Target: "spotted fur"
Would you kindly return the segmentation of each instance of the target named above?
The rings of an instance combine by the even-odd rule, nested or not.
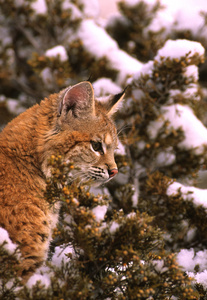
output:
[[[79,173],[75,175],[79,176],[81,181],[91,179],[97,184],[105,183],[118,172],[114,157],[114,151],[117,145],[117,135],[115,126],[111,118],[118,102],[123,98],[123,94],[112,96],[104,102],[99,102],[94,99],[94,92],[92,86],[89,82],[82,82],[62,91],[58,94],[54,94],[24,112],[7,125],[0,135],[0,226],[7,230],[13,242],[19,245],[23,258],[21,263],[20,274],[25,281],[34,271],[46,259],[50,240],[51,240],[52,230],[58,221],[59,206],[51,208],[44,199],[44,193],[46,179],[50,174],[50,168],[48,164],[48,159],[57,152],[63,156],[66,161],[73,161],[80,169]]]

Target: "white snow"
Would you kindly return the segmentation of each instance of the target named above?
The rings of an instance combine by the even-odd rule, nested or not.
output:
[[[81,40],[82,40],[84,45],[87,50],[93,54],[98,58],[101,58],[110,53],[113,51],[118,50],[118,46],[114,39],[111,38],[104,29],[97,25],[94,20],[90,19],[83,20],[78,31],[78,35]]]
[[[179,89],[170,90],[169,93],[169,99],[167,103],[170,104],[174,103],[174,99],[175,99],[179,96],[184,98],[185,99],[200,101],[201,99],[201,95],[199,93],[198,89],[198,85],[196,84],[192,84],[188,86],[188,87],[185,91],[177,90]]]
[[[194,250],[195,249],[182,249],[177,255],[177,261],[179,265],[183,267],[185,271],[193,272],[196,265],[199,265],[199,270],[200,272],[206,269],[207,269],[207,250],[199,251],[196,254]]]
[[[169,57],[172,59],[180,59],[180,58],[185,56],[188,53],[190,53],[189,57],[193,56],[196,54],[200,55],[198,56],[203,56],[205,52],[205,50],[203,46],[198,42],[195,42],[184,39],[179,39],[181,40],[170,40],[166,41],[165,45],[160,49],[158,51],[157,55],[155,56],[155,60],[160,61],[161,57]]]
[[[176,156],[173,152],[173,148],[171,147],[170,147],[164,151],[160,151],[157,156],[156,159],[156,166],[160,166],[158,167],[164,166],[168,166],[172,164],[176,161]]]
[[[59,56],[60,60],[63,62],[68,60],[68,56],[65,48],[61,45],[58,45],[54,47],[49,49],[45,52],[45,56],[50,57],[55,57]]]
[[[72,4],[70,0],[66,0],[62,2],[62,9],[65,10],[69,10],[70,8],[71,12],[71,20],[73,21],[77,19],[82,18],[83,16],[80,10],[73,4]]]
[[[115,221],[114,220],[111,224],[110,228],[109,229],[110,233],[113,234],[117,231],[116,230],[121,226]]]
[[[177,255],[177,261],[180,266],[186,271],[189,277],[194,278],[195,282],[198,283],[202,284],[204,288],[207,288],[207,250],[199,251],[195,253],[194,249],[182,249]],[[195,267],[199,267],[199,272],[195,273]]]
[[[68,257],[65,255],[70,254],[73,256],[74,256],[74,250],[72,246],[68,246],[64,248],[62,247],[64,246],[59,246],[55,248],[55,252],[52,258],[52,263],[56,266],[57,266],[61,267],[61,263],[64,262],[68,261]]]
[[[118,146],[116,150],[115,151],[116,154],[119,155],[126,155],[126,151],[124,146],[118,138]],[[118,134],[119,136],[119,132],[118,130]],[[120,131],[121,133],[121,130]]]
[[[94,91],[95,96],[99,97],[108,94],[117,94],[121,92],[122,90],[119,86],[110,79],[108,78],[101,78],[92,83],[94,84],[93,85]]]
[[[97,222],[99,222],[103,221],[108,208],[108,206],[104,205],[100,206],[102,205],[100,205],[96,206],[96,207],[92,209],[92,212],[95,216]]]
[[[47,6],[45,0],[37,0],[31,3],[31,7],[35,10],[37,14],[46,14],[47,12]]]
[[[40,75],[43,81],[47,86],[48,88],[52,88],[54,81],[54,76],[53,76],[51,68],[47,67],[45,68],[41,71]]]
[[[152,76],[154,67],[154,61],[148,61],[147,63],[143,64],[141,68],[136,72],[135,73],[133,77],[133,80],[131,77],[128,81],[128,85],[129,84],[134,80],[136,81],[137,80],[142,76],[143,76],[147,75]]]
[[[204,10],[205,10],[206,5],[206,1],[204,0],[189,0],[186,6],[186,1],[174,0],[175,1],[161,0],[161,3],[165,5],[167,7],[166,8],[163,12],[163,14],[167,12],[167,13],[174,21],[174,25],[175,29],[180,30],[190,30],[195,34],[203,33],[201,31],[201,27],[203,26],[204,22],[204,18],[201,17],[200,12]]]
[[[148,133],[152,139],[156,138],[159,131],[162,127],[165,121],[170,121],[170,127],[177,129],[181,127],[184,132],[185,137],[183,141],[179,143],[179,147],[183,149],[194,149],[195,153],[198,154],[202,153],[203,149],[203,145],[207,145],[207,129],[199,119],[195,115],[190,107],[186,105],[175,104],[168,106],[163,106],[162,111],[162,116],[158,119],[150,123],[148,127]]]
[[[125,51],[120,50],[115,40],[110,37],[104,29],[96,24],[94,20],[90,19],[82,21],[77,34],[77,37],[81,39],[85,48],[94,56],[99,59],[106,57],[111,67],[119,72],[117,82],[120,84],[124,82],[128,78],[126,77],[132,76],[141,68],[142,64],[137,60],[129,55]]]
[[[5,241],[6,243],[4,246],[5,249],[11,254],[13,254],[15,251],[17,247],[17,245],[13,243],[9,237],[8,232],[4,229],[0,227],[0,244],[3,244]]]
[[[25,107],[21,106],[20,100],[19,102],[18,100],[9,98],[9,99],[6,100],[6,106],[8,110],[11,114],[18,115],[23,112],[25,111]]]
[[[173,182],[168,188],[166,194],[170,196],[175,195],[178,193],[178,189],[180,191],[184,200],[192,200],[195,205],[197,206],[202,205],[206,210],[207,208],[207,189],[202,189],[191,186],[185,186],[180,183],[176,182]]]
[[[167,270],[168,272],[168,268],[164,266],[164,261],[162,260],[157,260],[153,261],[154,266],[156,271],[161,274],[166,272]]]
[[[172,29],[177,30],[190,30],[194,35],[201,36],[206,36],[206,31],[204,27],[204,19],[199,12],[205,11],[206,4],[206,0],[189,0],[186,6],[186,1],[174,0],[175,1],[164,0],[159,1],[165,8],[159,11],[158,10],[156,17],[153,19],[151,24],[146,29],[146,31],[155,31],[153,32],[159,31],[162,27],[166,28],[165,34],[169,33]],[[133,1],[136,4],[139,0],[129,0],[125,1],[131,5],[133,5]],[[151,5],[156,3],[156,0],[148,0],[144,1]]]
[[[195,279],[197,284],[199,284],[203,285],[204,289],[207,289],[207,270],[202,271],[204,272],[200,272],[196,274],[195,274],[192,272],[187,272],[188,276]]]
[[[119,48],[117,43],[107,33],[94,19],[99,15],[99,7],[98,0],[82,0],[78,1],[84,5],[83,13],[73,4],[65,0],[62,4],[63,9],[72,9],[72,19],[81,18],[83,15],[87,17],[81,24],[76,36],[70,37],[70,40],[78,38],[82,40],[84,49],[97,59],[106,57],[111,68],[118,71],[118,75],[116,83],[107,78],[102,78],[97,80],[93,84],[96,96],[102,96],[106,94],[115,94],[121,92],[121,86],[128,78],[133,77],[133,80],[137,80],[141,75],[152,75],[154,64],[153,60],[143,64]],[[179,145],[180,148],[189,150],[194,149],[196,154],[201,154],[203,150],[203,144],[207,145],[207,129],[195,115],[192,109],[186,105],[174,104],[172,100],[180,94],[185,98],[191,98],[200,100],[197,84],[192,85],[187,87],[185,91],[175,90],[171,90],[167,104],[161,109],[162,116],[155,121],[151,122],[147,130],[149,135],[152,139],[156,138],[165,121],[169,121],[169,128],[173,127],[175,130],[182,126],[185,136],[184,140]],[[201,30],[205,19],[201,17],[200,11],[206,9],[206,0],[187,0],[189,2],[177,0],[172,1],[166,0],[161,0],[161,3],[166,5],[166,8],[158,13],[157,16],[145,31],[146,35],[149,30],[158,31],[162,26],[166,26],[166,34],[173,29],[181,30],[189,29],[196,35],[205,36],[206,31]],[[194,249],[182,249],[177,256],[177,261],[188,273],[188,275],[194,277],[197,282],[202,284],[207,289],[207,250],[199,251],[196,253]],[[204,56],[204,48],[200,43],[182,39],[183,40],[168,40],[165,44],[158,52],[155,58],[159,63],[162,57],[173,59],[179,59],[189,53],[190,57],[196,54],[202,57]],[[202,205],[207,211],[207,189],[201,189],[191,186],[185,186],[177,182],[173,182],[167,189],[167,195],[174,195],[180,190],[185,201],[192,200],[195,206]],[[74,249],[69,246],[65,248],[56,247],[55,252],[52,258],[52,264],[60,267],[62,262],[68,261],[67,254],[74,255]],[[169,165],[175,161],[175,156],[171,147],[158,154],[154,163],[158,166]],[[60,44],[44,52],[47,57],[55,57],[59,56],[62,62],[69,60],[65,47]],[[30,288],[38,281],[47,286],[51,285],[48,273],[43,275],[38,270],[29,280],[27,284]],[[5,247],[11,254],[16,250],[16,246],[10,239],[6,230],[0,227],[0,244],[7,240]],[[91,209],[98,223],[103,221],[108,207],[104,204]],[[198,68],[193,65],[185,68],[182,75],[196,82],[198,81]],[[46,0],[37,0],[30,4],[37,14],[47,14]],[[52,76],[50,68],[45,68],[42,72],[41,76],[46,84],[52,84]],[[10,98],[7,102],[7,106],[10,112],[17,112],[18,108],[17,101]],[[162,260],[156,262],[156,267],[158,271],[162,272],[166,271]],[[120,227],[118,223],[114,221],[109,228],[111,235]],[[134,6],[142,0],[124,0],[130,6]],[[186,234],[186,240],[191,239],[196,234],[193,229]],[[11,41],[7,35],[2,40],[2,45],[9,45]],[[142,93],[139,89],[132,91],[137,99],[141,98]],[[138,199],[138,188],[135,188],[134,204],[136,207]],[[124,146],[120,144],[118,154],[125,154]],[[20,6],[24,4],[24,0],[15,0],[15,5]],[[150,6],[155,4],[156,0],[145,0]],[[145,142],[140,140],[139,145],[140,149],[145,147]],[[197,264],[201,267],[199,271],[196,275],[194,269]],[[127,216],[129,218],[136,218],[136,213],[132,213]],[[102,229],[107,227],[107,223],[103,223]],[[135,187],[139,184],[138,180],[134,184]],[[1,35],[6,31],[1,30]],[[23,51],[21,55],[25,55]],[[67,220],[69,222],[69,216]]]
[[[27,282],[27,284],[26,284],[28,288],[32,288],[32,286],[36,284],[38,281],[47,288],[51,283],[50,279],[45,273],[44,275],[40,274],[35,274],[31,276]]]
[[[117,81],[120,84],[125,83],[125,82],[127,78],[132,76],[142,67],[142,63],[140,62],[136,59],[132,57],[125,52],[121,50],[118,50],[110,52],[107,57],[108,58],[111,64],[111,65],[114,69],[119,71],[119,73]]]
[[[197,82],[199,78],[198,67],[194,65],[189,65],[191,66],[186,67],[184,72],[183,75],[187,77],[187,78],[192,77],[195,82]]]
[[[83,7],[84,15],[89,18],[97,18],[99,16],[100,10],[99,1],[97,0],[89,0],[91,1],[85,0],[79,0],[79,3],[83,5]]]

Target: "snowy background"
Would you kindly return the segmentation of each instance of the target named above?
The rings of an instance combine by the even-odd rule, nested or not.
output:
[[[125,85],[135,83],[142,76],[151,76],[158,65],[162,63],[163,57],[178,61],[187,55],[186,66],[183,70],[183,76],[192,80],[185,90],[173,88],[169,91],[168,99],[161,109],[160,114],[156,120],[152,120],[148,125],[147,132],[151,140],[156,140],[164,124],[168,122],[168,128],[172,127],[177,131],[181,126],[185,136],[178,145],[178,149],[185,150],[190,150],[196,155],[202,155],[207,145],[207,128],[198,118],[187,102],[183,105],[175,103],[174,99],[181,94],[187,99],[195,98],[197,102],[201,100],[200,87],[198,83],[199,74],[197,65],[189,62],[196,57],[204,62],[205,50],[201,43],[185,39],[169,40],[159,50],[154,58],[146,63],[141,62],[120,48],[117,43],[106,31],[104,27],[108,23],[113,22],[115,18],[120,17],[116,4],[117,1],[95,0],[91,1],[82,1],[85,6],[84,13],[86,17],[82,21],[76,35],[71,35],[70,29],[64,36],[64,42],[48,49],[44,53],[45,57],[51,58],[59,56],[61,63],[69,60],[65,44],[70,44],[79,39],[83,42],[83,47],[96,59],[106,57],[112,69],[118,73],[114,81],[108,78],[101,78],[93,82],[96,97],[111,93],[119,93]],[[189,30],[196,36],[202,38],[207,36],[207,29],[204,25],[204,19],[200,12],[207,11],[207,4],[205,0],[172,1],[162,0],[161,3],[165,6],[145,31],[159,31],[163,26],[166,28],[165,35],[172,30]],[[192,249],[181,249],[177,256],[177,261],[190,276],[195,278],[196,282],[202,284],[207,290],[207,250],[197,250]],[[202,206],[206,212],[207,206],[207,184],[199,188],[199,181],[195,188],[191,183],[175,181],[168,187],[167,196],[175,195],[179,192],[186,201],[192,200],[195,206]],[[176,158],[173,149],[169,147],[158,154],[157,159],[154,163],[156,167],[172,165]],[[46,286],[50,284],[50,275],[43,267],[27,283],[30,288],[37,280],[41,280]],[[12,98],[6,100],[6,106],[10,113],[17,115],[25,109],[20,102]],[[53,264],[60,265],[65,253],[73,253],[73,248],[63,250],[58,246],[52,259]],[[53,76],[50,67],[45,67],[41,72],[42,81],[48,86],[53,85]],[[10,240],[5,229],[0,230],[0,242],[8,240],[7,248],[12,254],[16,247]],[[46,14],[47,8],[44,0],[38,0],[32,4],[37,14]],[[98,205],[93,212],[99,222],[103,222],[107,207]],[[63,5],[72,9],[74,18],[82,17],[82,13],[69,1],[64,1]],[[134,186],[135,192],[133,200],[135,207],[138,200],[139,190],[138,184],[135,179]],[[196,232],[192,230],[186,233],[188,240],[195,238]],[[129,7],[135,5],[140,0],[125,0]],[[119,153],[124,155],[125,151],[123,145],[120,145]],[[134,88],[134,96],[142,92],[138,88]],[[154,4],[155,0],[145,0],[149,6]],[[146,147],[143,140],[139,145],[140,149]],[[0,95],[0,101],[5,102],[5,95]],[[205,174],[201,172],[200,180],[203,180]],[[199,271],[195,273],[195,267],[199,265]],[[16,1],[17,5],[21,5],[21,1]],[[205,87],[202,94],[206,93]],[[117,224],[112,224],[116,227],[112,231],[116,229]],[[149,85],[152,83],[149,78]],[[5,43],[10,42],[5,39]]]

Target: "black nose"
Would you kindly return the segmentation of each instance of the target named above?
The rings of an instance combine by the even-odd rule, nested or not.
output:
[[[110,178],[115,176],[118,172],[118,169],[114,168],[115,169],[108,170],[109,176]]]

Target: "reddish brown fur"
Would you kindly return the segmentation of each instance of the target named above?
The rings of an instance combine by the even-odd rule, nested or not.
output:
[[[49,157],[57,151],[67,159],[71,159],[76,163],[86,168],[91,166],[112,169],[117,167],[114,161],[114,151],[117,141],[115,128],[113,123],[110,119],[103,105],[96,102],[95,107],[95,116],[90,105],[83,115],[83,110],[77,111],[78,117],[74,117],[72,109],[68,112],[64,111],[64,105],[60,116],[58,113],[60,103],[67,92],[63,91],[58,94],[54,94],[40,103],[40,105],[35,105],[9,123],[0,135],[0,226],[6,229],[9,233],[11,239],[19,245],[23,257],[21,265],[20,274],[26,280],[34,271],[46,258],[53,228],[58,218],[58,208],[50,208],[48,204],[44,199],[45,179],[49,173],[49,169],[47,163]],[[106,133],[110,133],[113,141],[108,147],[105,155],[96,155],[89,147],[91,140],[98,139],[103,141]],[[90,83],[85,82],[77,88],[87,87],[91,94],[89,100],[93,102],[93,92]],[[88,92],[83,90],[83,97],[87,98]],[[80,153],[85,151],[85,155]]]

